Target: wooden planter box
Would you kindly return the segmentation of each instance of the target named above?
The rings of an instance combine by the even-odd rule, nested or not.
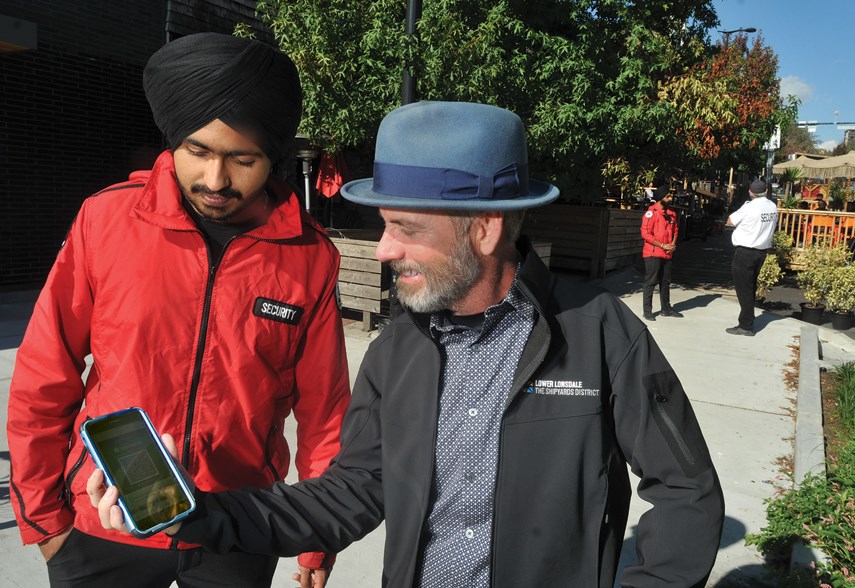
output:
[[[329,229],[330,238],[340,252],[341,258],[339,273],[339,291],[342,307],[363,312],[363,330],[367,331],[372,330],[375,318],[382,314],[388,316],[389,289],[391,282],[391,273],[388,265],[382,264],[375,258],[375,250],[381,234],[376,231],[364,230],[337,230]]]
[[[527,211],[523,231],[534,240],[550,242],[552,246],[549,266],[555,268],[588,271],[591,277],[603,277],[607,271],[631,265],[640,257],[643,244],[640,234],[640,228],[643,211],[558,204],[547,205]]]

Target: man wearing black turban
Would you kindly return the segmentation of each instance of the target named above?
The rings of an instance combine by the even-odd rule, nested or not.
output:
[[[144,540],[104,531],[85,494],[85,483],[94,467],[78,436],[82,421],[133,406],[144,408],[159,431],[175,433],[182,463],[203,491],[267,486],[283,479],[290,466],[290,452],[283,434],[285,418],[293,411],[298,422],[296,465],[301,479],[319,476],[339,449],[339,428],[350,394],[341,318],[336,295],[339,254],[288,184],[270,173],[292,145],[301,113],[301,92],[296,66],[285,54],[259,42],[213,33],[186,36],[164,46],[151,57],[144,71],[144,88],[156,122],[169,145],[150,170],[132,173],[129,181],[109,187],[84,202],[42,292],[19,352],[10,391],[8,430],[17,520],[25,543],[38,543],[47,561],[51,586],[212,586],[270,586],[278,559],[247,553],[213,554],[158,534]],[[333,556],[309,552],[299,557],[301,586],[324,587]],[[80,374],[90,353],[95,363],[83,388]]]

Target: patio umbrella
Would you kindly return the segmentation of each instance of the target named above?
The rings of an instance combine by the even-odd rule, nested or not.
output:
[[[790,168],[795,168],[802,169],[807,163],[817,161],[803,155],[795,159],[782,162],[774,165],[773,168],[773,174],[779,174]]]
[[[855,151],[843,155],[812,162],[801,167],[804,176],[828,179],[835,178],[855,178]]]

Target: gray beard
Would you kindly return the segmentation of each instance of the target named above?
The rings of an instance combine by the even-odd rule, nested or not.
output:
[[[416,270],[425,277],[425,284],[418,289],[405,284],[398,282],[397,297],[401,304],[414,312],[421,313],[439,312],[453,307],[454,303],[462,299],[481,275],[482,269],[480,262],[468,238],[460,237],[455,247],[447,259],[429,266],[423,264],[395,262],[391,263],[393,270],[399,273],[408,270]]]

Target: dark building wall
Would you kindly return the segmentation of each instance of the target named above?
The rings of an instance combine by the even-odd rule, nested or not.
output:
[[[252,16],[255,0],[3,0],[0,4],[0,15],[36,23],[38,42],[36,50],[0,53],[0,254],[0,291],[37,288],[43,283],[67,231],[84,198],[107,186],[125,180],[132,170],[149,168],[163,145],[160,133],[154,124],[142,88],[142,70],[149,56],[168,39],[200,31],[231,32],[236,22],[249,22],[257,29],[262,29]],[[272,36],[261,34],[262,41]]]
[[[130,170],[148,167],[162,144],[159,132],[154,124],[142,90],[141,72],[148,56],[164,43],[165,3],[161,0],[3,0],[0,10],[4,16],[30,21],[37,25],[38,47],[34,50],[0,54],[0,213],[0,288],[37,287],[43,282],[69,226],[84,198],[108,185],[126,179]]]

